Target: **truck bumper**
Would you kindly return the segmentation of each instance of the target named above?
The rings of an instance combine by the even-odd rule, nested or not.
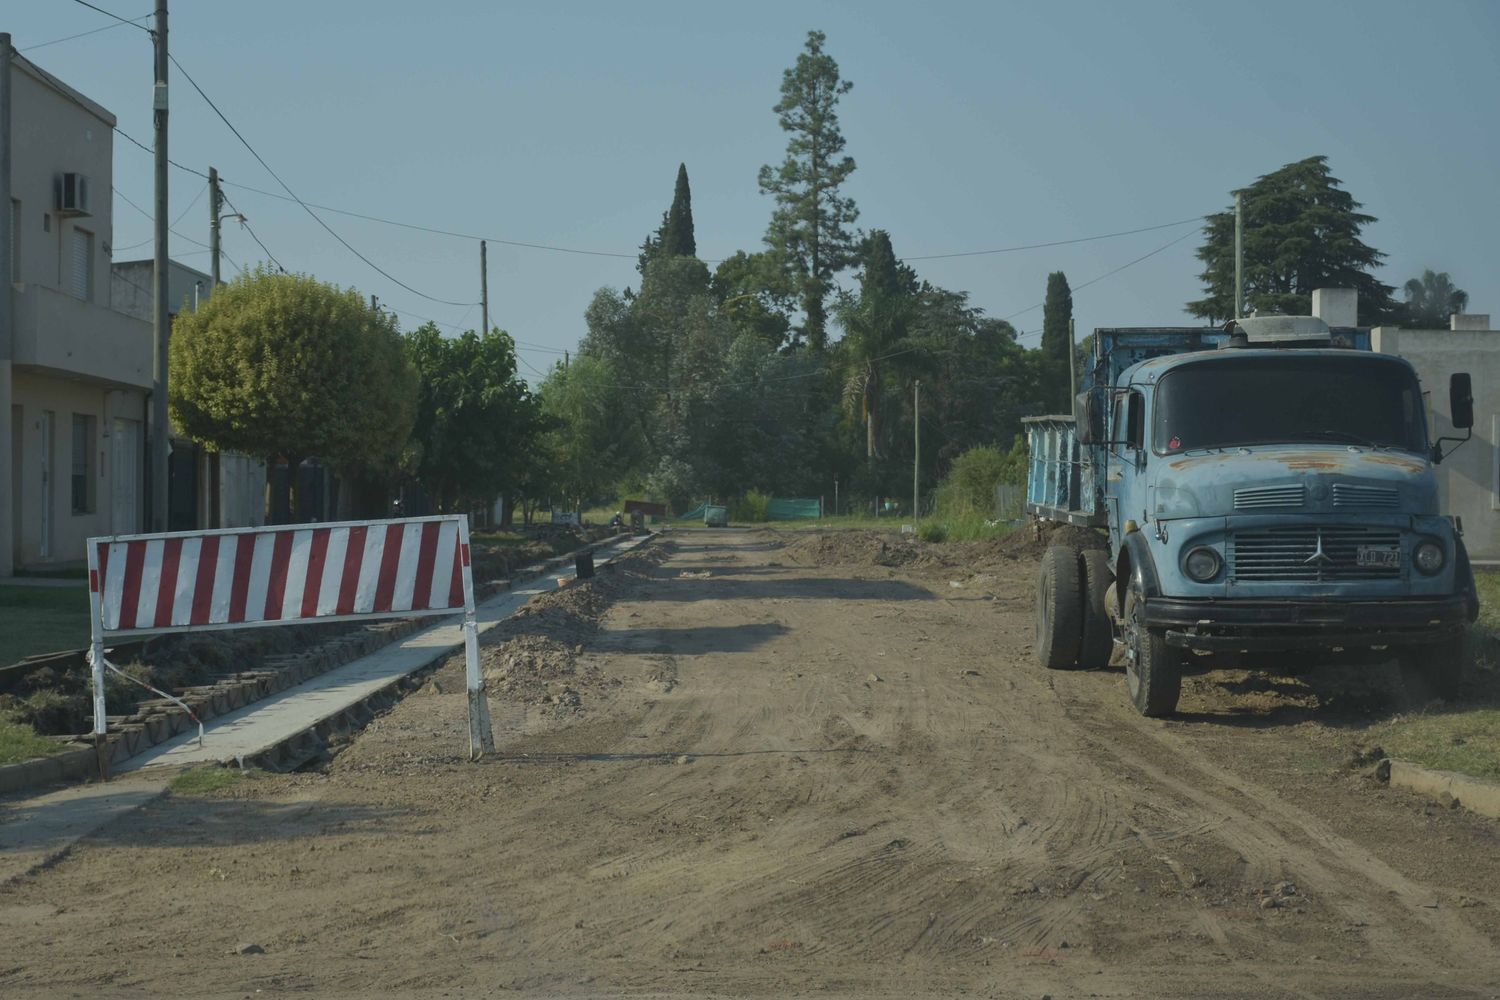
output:
[[[1469,618],[1465,596],[1455,595],[1449,597],[1374,601],[1223,601],[1156,597],[1145,600],[1144,616],[1146,627],[1164,629],[1169,645],[1198,650],[1324,650],[1432,644],[1460,633]]]

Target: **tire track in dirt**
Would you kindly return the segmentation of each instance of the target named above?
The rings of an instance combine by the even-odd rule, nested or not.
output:
[[[1169,791],[1177,801],[1217,818],[1211,828],[1214,836],[1240,852],[1250,863],[1249,878],[1287,878],[1319,895],[1361,931],[1383,963],[1420,967],[1435,976],[1449,977],[1456,969],[1477,986],[1500,982],[1500,953],[1493,942],[1453,911],[1431,904],[1438,894],[1406,876],[1310,814],[1286,802],[1274,792],[1205,759],[1186,742],[1153,730],[1154,724],[1117,708],[1113,710],[1062,695],[1059,699],[1068,721],[1086,733],[1108,726],[1113,732],[1109,743],[1084,735],[1093,752]],[[1171,759],[1173,774],[1155,762]]]

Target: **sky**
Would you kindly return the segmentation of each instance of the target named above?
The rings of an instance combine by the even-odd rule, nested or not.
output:
[[[1377,276],[1397,288],[1429,266],[1470,292],[1470,311],[1500,314],[1500,1],[1268,0],[997,2],[522,3],[358,0],[177,0],[168,31],[172,54],[281,179],[307,203],[488,239],[491,321],[518,339],[522,374],[534,382],[584,335],[584,310],[596,289],[637,285],[635,251],[670,203],[679,161],[690,171],[698,251],[707,260],[759,249],[773,203],[756,186],[758,167],[783,159],[786,139],[773,114],[782,76],[815,28],[853,87],[839,106],[861,229],[884,229],[921,276],[1014,323],[1028,347],[1037,345],[1047,273],[1062,269],[1075,289],[1076,327],[1189,324],[1183,302],[1201,295],[1194,223],[1168,226],[1228,207],[1231,191],[1287,163],[1320,153],[1375,222],[1363,239],[1389,256]],[[228,196],[281,266],[377,296],[409,329],[433,318],[448,332],[480,327],[478,242],[320,211],[331,229],[391,277],[358,259],[296,204],[255,192],[282,189],[173,67],[169,152],[184,167],[218,167]],[[149,36],[72,0],[6,3],[0,24],[24,55],[114,112],[122,132],[151,144],[152,57]],[[153,158],[117,135],[114,150],[116,260],[150,255],[151,220],[120,198],[150,210]],[[201,177],[171,171],[172,256],[207,271],[208,206]],[[267,256],[244,228],[225,222],[226,276]],[[1131,235],[993,255],[976,252],[1158,227]],[[150,0],[101,0],[95,5],[127,19],[149,13]]]

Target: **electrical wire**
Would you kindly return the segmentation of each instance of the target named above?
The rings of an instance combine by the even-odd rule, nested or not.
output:
[[[1077,244],[1103,240],[1171,228],[1194,222],[1202,223],[1204,216],[1195,216],[1183,220],[1099,235],[1029,244],[997,249],[912,256],[903,259],[907,261],[947,259],[976,256],[1002,254],[1037,249]]]
[[[237,182],[223,179],[222,184],[275,199],[300,204],[304,207],[414,231],[472,241],[482,240],[500,245],[562,253],[620,259],[638,259],[639,254],[574,248],[488,236],[407,222],[300,200],[296,198]],[[1203,215],[1185,219],[1122,231],[987,250],[909,256],[901,259],[908,261],[951,259],[972,256],[993,255],[1094,242],[1165,229],[1202,221]],[[115,131],[146,152],[152,150],[117,127]],[[169,160],[175,167],[202,178],[208,176],[193,168]],[[722,263],[722,259],[699,258],[706,264]]]
[[[257,161],[298,204],[327,232],[353,254],[382,276],[408,291],[426,300],[448,305],[461,306],[469,304],[461,301],[447,300],[422,292],[397,278],[363,254],[334,230],[303,201],[269,165],[183,67],[175,56],[169,54],[169,58],[193,88]]]
[[[1070,292],[1074,293],[1097,283],[1158,254],[1202,231],[1202,225],[1182,234],[1170,241],[1132,260],[1096,277],[1071,288]],[[1002,318],[1006,321],[1044,306],[1046,302],[1039,302]],[[1017,333],[1018,342],[1023,334]]]
[[[130,20],[116,18],[117,22],[82,32],[44,42],[31,45],[16,51],[28,52],[84,37],[117,28],[124,24],[130,24],[147,30],[144,25],[136,23],[150,18],[154,15],[150,13]]]
[[[247,219],[227,197],[220,193],[223,200],[236,215],[240,224],[249,234],[254,241],[262,250],[273,265],[283,274],[288,272],[275,257],[249,224]]]
[[[134,22],[143,19],[139,18],[133,20],[127,19],[95,5],[84,0],[75,0],[73,1],[87,8],[107,16],[122,24],[127,24],[138,28],[152,35],[152,30]],[[146,15],[142,17],[148,17],[152,15]]]

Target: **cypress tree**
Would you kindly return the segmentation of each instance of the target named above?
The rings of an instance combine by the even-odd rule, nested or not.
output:
[[[691,193],[685,164],[680,164],[676,179],[674,197],[661,234],[660,251],[664,256],[696,256],[696,246],[691,201]]]
[[[1048,275],[1041,343],[1042,396],[1050,413],[1066,413],[1071,411],[1071,388],[1068,370],[1069,330],[1072,317],[1072,300],[1070,287],[1063,271],[1056,271]]]

